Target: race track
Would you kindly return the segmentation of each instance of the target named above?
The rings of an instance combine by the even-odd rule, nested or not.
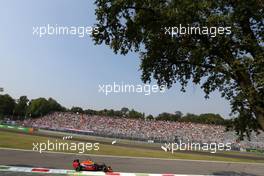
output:
[[[164,173],[187,174],[199,174],[232,175],[239,175],[260,176],[264,176],[264,164],[235,163],[221,162],[178,160],[155,159],[145,158],[117,157],[92,155],[92,156],[72,154],[58,153],[41,153],[29,151],[22,151],[14,150],[0,149],[0,165],[18,166],[31,167],[39,167],[65,169],[72,169],[71,163],[74,159],[78,158],[82,160],[89,158],[99,163],[103,162],[107,164],[107,165],[111,165],[114,170],[118,172],[147,173]],[[9,175],[9,173],[5,173],[5,175]],[[2,172],[0,175],[4,175]]]

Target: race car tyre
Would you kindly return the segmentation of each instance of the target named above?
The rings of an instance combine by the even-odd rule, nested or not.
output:
[[[106,166],[107,165],[103,165],[102,167],[102,171],[107,172],[108,170]]]
[[[82,171],[81,170],[81,166],[78,166],[78,168],[77,166],[75,170],[78,172]]]
[[[111,167],[110,165],[107,169],[107,172],[113,172],[112,168]]]

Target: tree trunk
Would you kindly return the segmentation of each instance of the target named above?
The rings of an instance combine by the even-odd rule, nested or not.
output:
[[[246,99],[248,100],[250,108],[251,108],[255,116],[257,121],[262,129],[263,131],[264,129],[264,114],[263,99],[259,94],[257,90],[254,88],[253,84],[250,79],[249,73],[240,71],[236,71],[237,81],[240,87],[245,94],[245,95],[249,96]]]
[[[260,126],[261,126],[262,130],[264,130],[264,109],[260,107],[256,107],[256,109],[254,113]]]

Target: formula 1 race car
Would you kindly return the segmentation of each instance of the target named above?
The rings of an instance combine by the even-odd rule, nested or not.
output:
[[[112,168],[110,166],[106,166],[103,162],[103,164],[100,164],[96,163],[89,159],[90,160],[84,160],[86,161],[79,162],[79,159],[75,159],[72,164],[73,168],[77,171],[99,171],[108,172],[112,172]]]

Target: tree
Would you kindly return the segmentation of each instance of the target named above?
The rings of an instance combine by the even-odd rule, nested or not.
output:
[[[180,111],[175,111],[175,115],[180,119],[183,115],[184,114]]]
[[[154,120],[153,114],[152,116],[151,114],[145,117],[147,118],[145,119],[150,120]]]
[[[157,120],[161,120],[174,121],[178,121],[180,117],[178,115],[164,112],[160,114],[156,117]]]
[[[10,95],[6,94],[4,95],[0,95],[0,116],[7,115],[13,115],[14,113],[14,109],[16,104],[15,101]]]
[[[105,114],[106,116],[110,116],[110,117],[115,115],[115,111],[112,109],[108,110],[106,110]]]
[[[121,107],[121,111],[123,115],[123,116],[127,116],[128,112],[129,114],[129,109],[127,107],[123,107],[122,109]]]
[[[49,113],[50,112],[51,112],[50,108],[49,101],[44,98],[39,98],[31,100],[28,107],[27,114],[28,115],[31,117],[34,117],[43,116]]]
[[[183,116],[181,120],[185,122],[196,122],[197,124],[198,120],[198,115],[190,113],[188,113],[184,116]]]
[[[229,0],[225,1],[219,0],[203,0],[199,1],[185,0],[174,1],[166,0],[125,0],[121,1],[103,0],[95,0],[96,7],[97,25],[100,34],[93,34],[93,38],[96,44],[106,43],[116,53],[120,53],[124,55],[132,51],[140,53],[141,61],[142,80],[146,83],[151,81],[154,78],[159,85],[164,85],[169,88],[175,83],[180,83],[183,92],[190,81],[196,84],[200,84],[205,93],[207,99],[210,93],[216,90],[220,91],[222,96],[230,101],[233,114],[241,114],[236,118],[242,125],[235,129],[242,135],[245,131],[264,129],[264,57],[263,40],[264,34],[263,15],[264,13],[262,1],[258,0],[237,1]],[[180,25],[184,26],[213,27],[231,27],[231,34],[220,34],[215,36],[194,34],[184,35],[177,35],[171,36],[166,33],[166,28]],[[247,120],[242,119],[245,115]]]
[[[65,111],[66,109],[60,105],[57,101],[52,98],[50,98],[48,99],[49,107],[49,111]]]
[[[19,98],[15,107],[14,112],[15,115],[20,117],[20,119],[23,119],[25,117],[28,105],[29,100],[28,100],[27,96],[20,96],[20,98]]]
[[[219,125],[223,125],[224,124],[224,120],[219,114],[207,113],[205,114],[200,114],[198,118],[200,123],[213,124]]]
[[[84,112],[82,108],[80,107],[72,107],[70,111],[76,113],[83,113]]]
[[[96,115],[97,113],[97,111],[90,109],[88,109],[84,111],[85,114],[90,115]]]
[[[123,114],[120,110],[116,110],[115,112],[114,110],[114,116],[117,117],[122,117],[123,115]]]
[[[137,111],[133,109],[129,111],[128,114],[128,118],[130,118],[139,119],[144,118],[143,113],[137,112]]]

